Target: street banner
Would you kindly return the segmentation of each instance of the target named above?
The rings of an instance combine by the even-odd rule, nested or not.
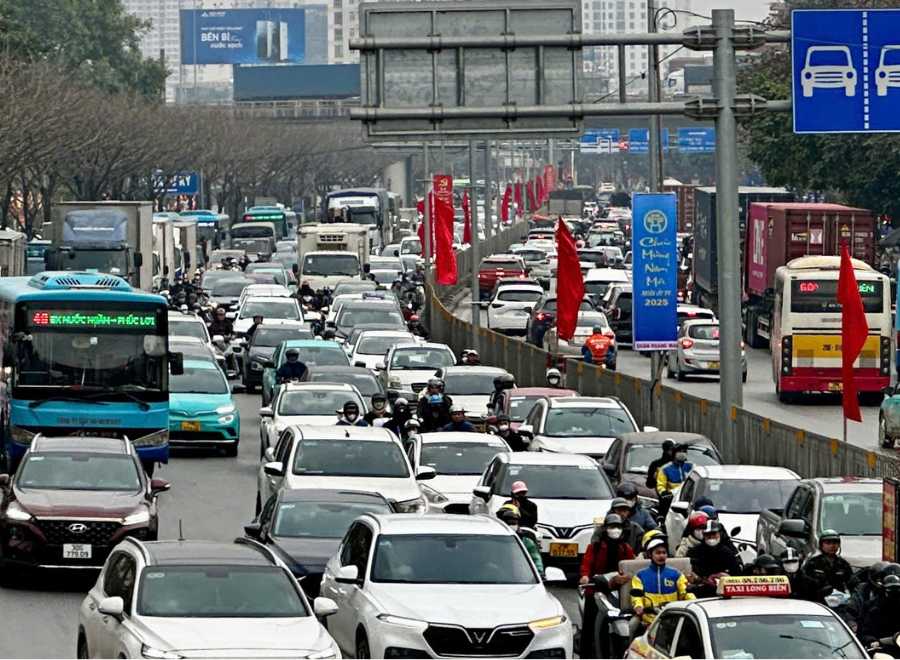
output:
[[[633,193],[632,198],[633,229],[632,233],[633,269],[633,349],[640,351],[668,350],[675,347],[677,330],[677,280],[676,195],[672,193]]]
[[[453,246],[454,211],[453,202],[453,188],[452,177],[448,175],[435,175],[433,179],[434,201],[434,231],[436,250],[435,261],[436,283],[442,285],[452,285],[457,283],[457,268],[456,257]]]

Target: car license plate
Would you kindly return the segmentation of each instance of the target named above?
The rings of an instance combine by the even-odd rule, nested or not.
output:
[[[719,369],[720,365],[718,361],[708,362],[708,368],[711,369]]]
[[[89,544],[63,544],[63,559],[92,559],[92,546]]]
[[[201,426],[200,422],[196,421],[183,421],[180,426],[182,431],[186,431],[199,432]]]
[[[550,543],[550,557],[556,557],[575,558],[578,554],[578,543]]]
[[[842,382],[838,381],[839,382],[828,382],[828,392],[841,392],[843,387]]]

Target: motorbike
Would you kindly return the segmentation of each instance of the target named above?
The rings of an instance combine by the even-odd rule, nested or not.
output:
[[[882,638],[869,644],[866,649],[870,657],[875,658],[900,658],[900,631],[893,636]]]
[[[589,593],[586,585],[579,586],[579,606],[583,620],[584,608],[584,598],[589,597],[594,598],[597,610],[593,631],[593,639],[590,643],[593,651],[589,657],[624,657],[631,642],[630,620],[635,616],[629,607],[623,608],[620,603],[618,591],[611,587],[609,582],[617,573],[592,576],[592,589]]]
[[[240,338],[233,336],[214,335],[212,338],[212,343],[218,354],[224,358],[225,372],[228,379],[233,379],[242,373],[238,355],[242,352],[242,348],[240,344]]]

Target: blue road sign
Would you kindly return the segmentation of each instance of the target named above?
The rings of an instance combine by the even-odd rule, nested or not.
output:
[[[715,142],[716,136],[714,127],[702,127],[698,128],[677,128],[678,150],[682,153],[714,153],[716,146]]]
[[[900,132],[900,10],[796,10],[792,12],[792,44],[794,132],[799,133],[886,132]]]
[[[580,151],[583,153],[605,153],[618,152],[619,148],[620,133],[620,129],[586,129],[580,139]]]
[[[165,194],[174,195],[194,195],[199,192],[200,178],[197,172],[175,174],[169,178],[168,185],[165,189]],[[161,192],[166,182],[161,174],[154,175],[154,189]]]
[[[629,153],[649,153],[649,128],[638,128],[636,129],[629,129],[629,145],[628,147]],[[661,138],[663,145],[663,152],[669,151],[670,139],[669,131],[666,128],[661,131]]]
[[[633,350],[667,350],[675,347],[677,336],[677,246],[676,195],[672,193],[633,193],[632,198],[633,232],[632,237],[633,265]]]

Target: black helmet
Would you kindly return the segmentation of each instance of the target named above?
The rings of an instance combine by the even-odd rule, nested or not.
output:
[[[431,377],[427,382],[427,386],[441,389],[444,387],[444,383],[442,379],[435,377]]]
[[[617,526],[623,526],[624,523],[622,518],[618,514],[610,513],[605,516],[604,521],[604,527]]]
[[[758,555],[754,563],[755,567],[764,570],[776,570],[780,568],[779,564],[773,556],[764,552],[763,554]]]
[[[900,599],[900,576],[892,574],[885,577],[882,587],[886,596],[892,599]]]
[[[874,563],[865,570],[867,582],[872,585],[881,582],[888,573],[882,573],[890,564],[890,562],[883,561],[879,561]]]
[[[675,447],[675,442],[670,439],[665,439],[662,444],[662,448],[664,452],[671,452]]]
[[[840,543],[841,539],[840,533],[833,529],[826,529],[822,531],[819,540],[820,547],[823,542],[830,541]]]
[[[299,358],[299,350],[295,348],[288,348],[285,353],[286,357],[290,358],[291,357],[295,357]]]
[[[343,407],[343,411],[345,415],[352,412],[359,414],[359,407],[357,403],[353,401],[346,401]]]
[[[900,565],[891,562],[885,564],[881,569],[876,572],[873,578],[874,583],[878,585],[882,585],[888,576],[895,575],[900,575]]]
[[[385,393],[380,392],[376,392],[376,393],[372,395],[371,399],[373,403],[376,401],[381,401],[385,402],[387,401],[387,397]]]
[[[793,547],[787,547],[779,556],[779,560],[783,563],[789,561],[800,561],[801,558],[798,552]]]
[[[633,482],[627,481],[623,481],[616,487],[616,496],[627,499],[636,499],[638,495],[638,491],[637,487]]]
[[[398,397],[394,402],[394,410],[396,411],[399,409],[404,409],[408,408],[409,403],[406,399],[402,397]]]
[[[500,390],[511,389],[515,386],[515,380],[513,376],[507,373],[508,374],[502,374],[494,378],[493,383],[496,390]]]

